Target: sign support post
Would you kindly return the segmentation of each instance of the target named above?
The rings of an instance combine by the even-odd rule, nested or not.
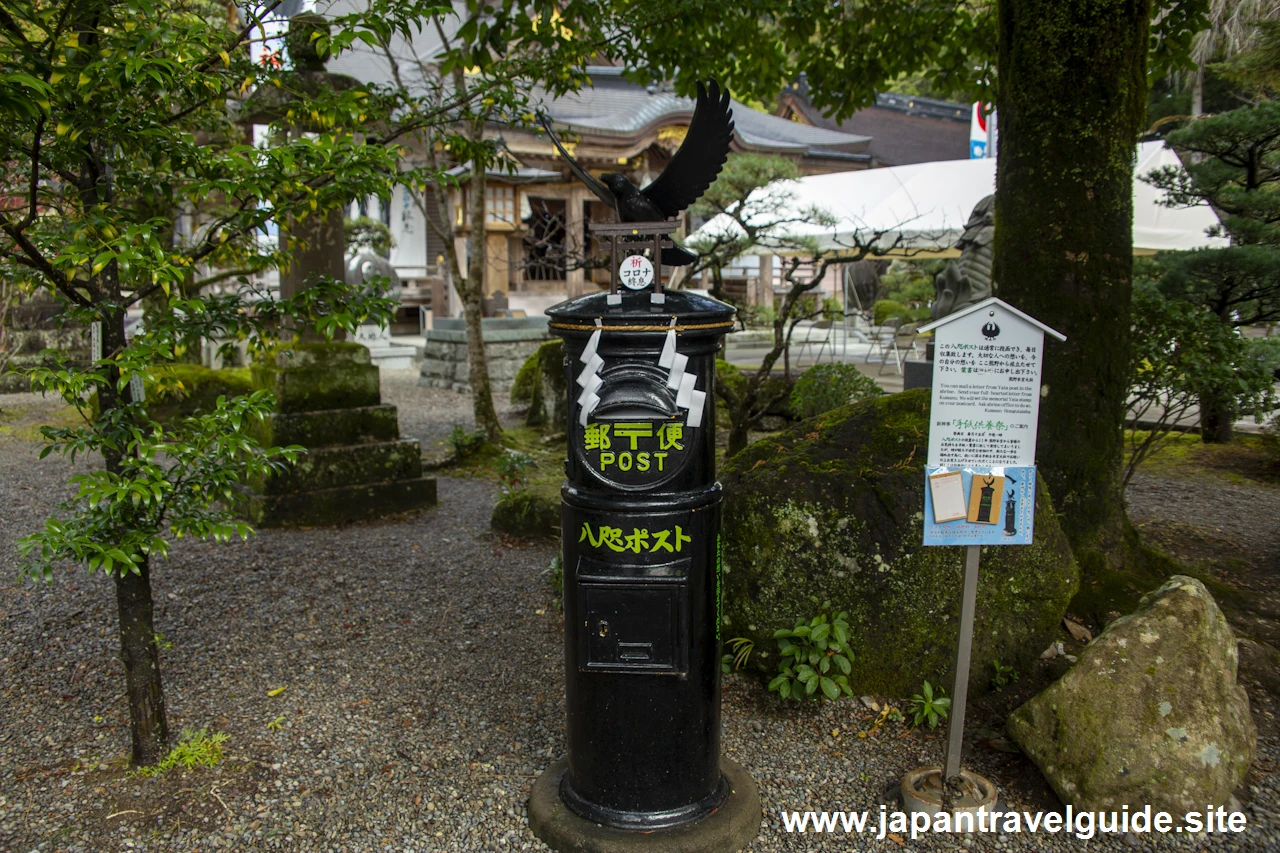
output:
[[[965,569],[960,612],[960,627],[955,680],[948,724],[948,745],[944,778],[950,780],[959,776],[969,675],[970,669],[981,546],[965,546]]]

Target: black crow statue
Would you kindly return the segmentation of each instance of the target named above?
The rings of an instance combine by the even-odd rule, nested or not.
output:
[[[611,171],[595,178],[564,149],[544,114],[541,121],[552,141],[571,170],[598,198],[616,211],[621,222],[658,222],[674,218],[703,194],[721,171],[729,153],[734,127],[728,91],[722,92],[713,79],[705,86],[698,81],[696,107],[684,140],[661,174],[641,191],[622,174]],[[673,266],[683,266],[693,262],[697,256],[684,248],[676,245],[663,250],[662,263]]]

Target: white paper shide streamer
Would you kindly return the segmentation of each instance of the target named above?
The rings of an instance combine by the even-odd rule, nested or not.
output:
[[[677,337],[675,329],[675,318],[672,318],[658,362],[659,367],[668,369],[667,387],[676,392],[676,406],[687,411],[687,425],[691,428],[700,427],[706,401],[706,392],[696,390],[697,375],[687,371],[688,356],[677,351]],[[578,360],[585,365],[575,380],[582,390],[577,399],[579,425],[586,427],[589,418],[601,400],[598,393],[602,381],[599,374],[605,362],[598,352],[602,332],[601,321],[596,319],[596,327]]]
[[[585,366],[576,379],[577,384],[584,389],[578,398],[579,414],[578,420],[581,426],[586,427],[589,416],[600,402],[597,392],[602,381],[599,376],[599,371],[604,365],[603,359],[597,352],[602,333],[601,322],[598,318],[596,324],[597,328],[591,335],[579,359]]]
[[[676,351],[676,336],[673,317],[672,327],[668,332],[659,361],[659,366],[668,368],[667,388],[676,391],[676,406],[688,410],[687,425],[691,428],[696,428],[700,426],[705,405],[706,393],[695,389],[698,375],[686,371],[689,357]]]

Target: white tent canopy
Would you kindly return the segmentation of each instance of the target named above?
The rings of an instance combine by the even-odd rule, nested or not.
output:
[[[953,257],[959,254],[953,247],[976,203],[994,191],[996,162],[993,158],[922,163],[896,167],[809,176],[796,181],[778,182],[760,190],[782,205],[784,214],[773,211],[759,219],[771,222],[817,208],[837,220],[834,227],[801,221],[781,227],[746,254],[794,254],[794,237],[813,241],[821,251],[837,253],[854,249],[857,240],[870,241],[877,232],[884,232],[877,244],[884,247],[899,245],[876,256]],[[1160,205],[1163,193],[1136,178],[1167,165],[1181,167],[1176,154],[1157,141],[1139,144],[1134,185],[1134,254],[1228,245],[1225,238],[1206,236],[1206,229],[1219,223],[1210,207],[1170,208]],[[739,230],[737,224],[722,214],[705,223],[695,234],[716,235]]]

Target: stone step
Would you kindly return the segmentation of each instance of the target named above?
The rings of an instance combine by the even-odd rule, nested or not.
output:
[[[311,448],[393,441],[399,439],[398,416],[396,407],[391,405],[375,405],[354,408],[272,414],[258,430],[259,440],[266,446],[300,445]]]
[[[375,519],[434,506],[437,502],[435,478],[419,478],[370,483],[288,494],[263,495],[241,487],[236,490],[235,506],[237,514],[259,527],[323,526]]]
[[[407,439],[374,443],[315,448],[300,457],[292,467],[283,472],[250,484],[255,491],[264,495],[284,495],[292,493],[309,493],[342,487],[353,487],[363,484],[415,479],[420,477],[422,472],[419,442]]]

